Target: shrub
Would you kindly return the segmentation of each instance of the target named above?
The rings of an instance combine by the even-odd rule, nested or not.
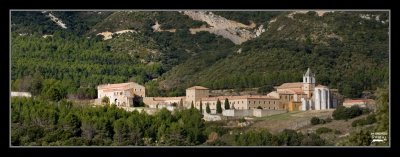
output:
[[[325,124],[327,122],[323,119],[319,119],[319,124]]]
[[[376,120],[375,115],[372,114],[367,117],[363,119],[359,119],[352,122],[352,127],[354,127],[366,125],[372,124],[376,122]]]
[[[349,118],[353,118],[363,114],[363,112],[361,108],[357,105],[356,105],[354,106],[353,106],[348,109]]]
[[[332,122],[332,118],[329,117],[325,119],[326,123],[328,123]]]
[[[340,130],[336,130],[335,129],[334,134],[341,134],[341,131]]]
[[[332,116],[335,120],[348,119],[346,112],[346,107],[342,106],[339,106],[332,114]]]
[[[363,112],[361,108],[360,109],[358,105],[347,108],[343,106],[338,107],[332,114],[332,117],[336,120],[345,120],[350,119],[356,117],[360,115],[362,115]]]
[[[359,119],[352,122],[352,127],[355,127],[359,125],[361,126],[364,125],[365,121],[364,119]]]
[[[239,119],[240,124],[241,123],[247,121],[243,118],[245,117],[243,117]]]
[[[370,113],[370,109],[366,108],[363,108],[365,109],[362,109],[362,114],[366,114]]]
[[[372,124],[376,122],[377,122],[376,118],[374,114],[369,115],[366,119],[366,124]]]
[[[316,132],[317,134],[321,134],[325,133],[332,132],[332,129],[325,127],[321,127],[317,129]]]
[[[311,119],[311,123],[312,125],[316,125],[320,123],[320,119],[317,117],[312,117]]]
[[[301,145],[304,146],[321,146],[326,145],[326,141],[323,139],[318,135],[314,133],[313,133],[306,135],[302,140]]]

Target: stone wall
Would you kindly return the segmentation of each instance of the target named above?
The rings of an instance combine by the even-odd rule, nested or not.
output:
[[[265,110],[259,109],[241,110],[235,110],[229,109],[231,110],[223,110],[222,114],[223,116],[232,117],[244,117],[249,116],[262,117],[269,116],[277,114],[285,113],[288,111],[284,110]]]
[[[222,115],[225,116],[233,117],[236,116],[242,117],[249,116],[253,116],[253,114],[252,110],[235,110],[232,109],[228,110],[223,110]]]
[[[203,119],[206,121],[218,121],[222,119],[220,115],[214,115],[206,113],[204,113],[204,115]]]
[[[285,113],[288,111],[284,110],[265,110],[257,109],[253,109],[253,116],[258,117],[262,117],[269,116],[277,114]]]

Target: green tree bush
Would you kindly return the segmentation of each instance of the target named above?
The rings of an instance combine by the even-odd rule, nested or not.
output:
[[[222,110],[221,103],[218,98],[216,106],[216,112],[218,113],[222,113]]]

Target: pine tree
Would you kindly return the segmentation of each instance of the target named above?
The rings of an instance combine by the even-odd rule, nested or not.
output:
[[[220,100],[218,98],[217,103],[216,109],[217,113],[222,113],[222,109]]]
[[[209,108],[209,103],[206,103],[206,111],[209,115],[211,113],[210,106]]]
[[[224,103],[225,109],[225,110],[230,109],[229,102],[227,98],[226,98]]]
[[[200,101],[200,112],[203,113],[202,105],[202,101]]]

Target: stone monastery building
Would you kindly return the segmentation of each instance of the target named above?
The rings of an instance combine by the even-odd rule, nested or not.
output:
[[[266,95],[253,95],[231,96],[210,96],[210,91],[208,88],[200,86],[194,86],[186,89],[186,96],[178,97],[145,97],[145,87],[133,82],[117,84],[98,85],[98,96],[97,103],[101,103],[101,99],[104,97],[109,97],[110,102],[122,107],[133,107],[133,102],[135,98],[139,98],[150,108],[161,108],[165,107],[171,110],[181,105],[186,108],[189,108],[193,102],[194,107],[200,109],[200,104],[203,104],[202,109],[205,110],[207,105],[209,106],[211,110],[216,110],[216,106],[218,99],[221,103],[221,107],[224,109],[224,105],[225,99],[228,99],[229,105],[231,109],[242,110],[247,110],[261,108],[264,110],[279,110],[296,111],[300,110],[304,111],[309,110],[322,110],[336,108],[337,104],[337,100],[334,95],[331,94],[335,89],[331,91],[328,87],[321,85],[315,85],[315,73],[314,75],[309,68],[303,76],[303,82],[299,82],[285,83],[279,86],[275,87],[276,91],[271,92]]]

